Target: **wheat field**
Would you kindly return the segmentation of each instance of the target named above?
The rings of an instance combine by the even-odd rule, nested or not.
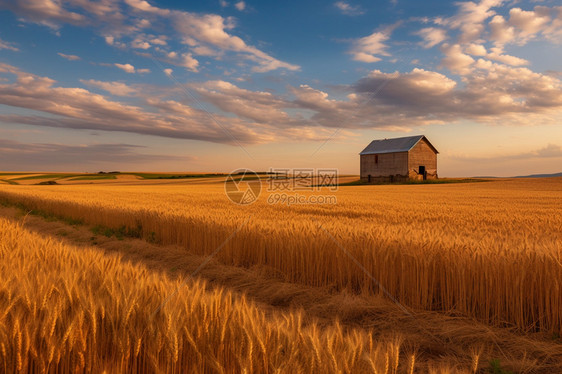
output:
[[[221,263],[244,268],[262,266],[296,284],[313,287],[327,287],[360,295],[382,294],[397,303],[408,313],[431,311],[460,314],[490,325],[525,332],[545,332],[559,336],[562,328],[562,178],[537,180],[504,180],[491,182],[441,185],[365,186],[342,187],[336,192],[324,192],[337,195],[337,205],[272,205],[262,198],[250,206],[235,205],[225,197],[223,183],[206,183],[158,185],[119,185],[1,186],[0,198],[27,210],[33,210],[115,230],[126,235],[137,236],[154,243],[178,245],[190,253],[209,255],[220,249],[213,258]],[[349,352],[342,347],[338,354],[365,358],[364,351],[372,352],[368,334],[350,332],[358,348]],[[286,328],[295,332],[295,321],[299,316],[291,315],[270,321],[262,315],[259,330]],[[351,358],[346,364],[338,359],[342,372],[370,371],[364,359]],[[313,371],[311,365],[332,363],[327,357],[315,363],[293,360],[299,371]],[[402,352],[399,372],[406,372],[413,352]],[[383,372],[392,371],[391,354],[381,353]],[[150,358],[146,355],[142,364],[161,367],[162,356]],[[398,351],[395,340],[392,346],[378,344],[378,352]],[[130,281],[122,279],[120,295],[127,295]],[[202,286],[195,284],[184,291],[200,295]],[[197,316],[174,318],[175,323],[205,317]],[[262,372],[263,365],[249,368],[249,372]],[[279,342],[271,340],[271,350],[279,349]],[[155,328],[167,331],[164,319]],[[251,352],[258,352],[259,342],[253,342]],[[121,279],[118,270],[108,278]],[[164,288],[149,286],[165,295]],[[332,365],[324,372],[338,372]],[[163,333],[161,339],[166,342],[171,337]],[[215,370],[202,366],[199,370],[211,372]],[[144,303],[155,305],[155,301],[142,299]],[[338,331],[337,326],[322,332]],[[244,355],[246,351],[227,354]],[[361,365],[352,371],[351,364]],[[128,270],[132,277],[136,270]]]
[[[106,256],[91,248],[77,248],[31,233],[4,219],[0,220],[0,371],[7,373],[18,372],[81,372],[225,373],[258,372],[285,373],[310,372],[387,373],[410,372],[415,371],[415,355],[400,357],[401,343],[399,338],[376,342],[371,335],[359,330],[344,332],[338,324],[320,329],[313,324],[304,325],[300,313],[266,314],[246,299],[221,289],[208,290],[204,283],[195,281],[184,284],[150,272],[141,266],[123,263],[118,256]]]

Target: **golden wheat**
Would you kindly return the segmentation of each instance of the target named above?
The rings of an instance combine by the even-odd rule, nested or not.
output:
[[[181,280],[172,280],[159,273],[152,273],[142,266],[123,262],[117,255],[107,255],[90,248],[77,248],[40,237],[4,219],[0,219],[0,312],[3,316],[0,325],[1,354],[4,372],[135,372],[198,373],[231,372],[332,373],[345,366],[348,373],[377,372],[412,372],[413,360],[399,359],[399,340],[373,342],[373,337],[364,331],[352,330],[344,333],[339,326],[318,329],[314,323],[303,326],[300,313],[266,315],[243,297],[236,297],[222,289],[208,290],[204,282],[194,281],[182,286]],[[389,367],[389,357],[394,357],[393,368]],[[314,356],[314,367],[309,363]],[[451,372],[446,368],[440,372]]]
[[[180,244],[196,254],[210,254],[233,234],[215,257],[222,262],[239,266],[266,265],[282,273],[291,281],[314,286],[332,285],[360,292],[379,292],[377,284],[371,280],[370,273],[401,303],[414,309],[433,310],[456,310],[489,323],[500,325],[507,323],[523,330],[538,329],[559,334],[562,330],[562,267],[559,260],[562,256],[562,179],[524,180],[452,185],[400,186],[362,186],[339,188],[337,205],[270,205],[263,198],[251,206],[238,206],[227,200],[221,184],[170,186],[2,186],[0,196],[25,207],[116,229],[124,226],[129,233],[167,244]],[[358,268],[356,261],[361,264],[365,272]]]

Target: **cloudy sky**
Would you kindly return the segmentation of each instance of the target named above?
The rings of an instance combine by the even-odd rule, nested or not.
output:
[[[439,150],[440,176],[513,175],[562,171],[562,8],[557,1],[518,1],[484,0],[475,2],[423,1],[288,1],[57,0],[0,0],[0,170],[96,171],[100,170],[217,171],[226,172],[243,167],[259,170],[286,167],[338,167],[341,173],[359,173],[359,153],[372,139],[425,134]]]

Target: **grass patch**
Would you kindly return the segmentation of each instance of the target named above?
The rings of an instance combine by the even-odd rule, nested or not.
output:
[[[142,238],[142,227],[139,223],[136,228],[129,228],[125,226],[121,226],[117,229],[115,229],[100,225],[97,225],[91,228],[92,233],[95,235],[102,235],[108,238],[115,237],[119,240],[123,240],[125,237],[134,238]],[[150,235],[148,239],[150,242],[154,235]]]
[[[42,174],[36,175],[17,178],[14,178],[14,180],[25,180],[44,179],[52,179],[50,180],[57,179],[63,179],[73,177],[80,176],[80,174],[50,174],[46,173],[48,174]]]
[[[129,174],[134,175],[144,179],[179,179],[198,178],[221,177],[226,175],[219,173],[205,174],[168,174],[146,173],[131,173]]]
[[[0,179],[0,182],[6,183],[12,185],[18,185],[20,184],[12,180]]]
[[[48,180],[50,181],[43,181],[35,184],[38,185],[58,185],[58,183],[57,182],[53,180]]]
[[[105,180],[116,179],[116,175],[114,174],[95,174],[93,175],[85,175],[68,179],[69,181],[90,180]]]
[[[513,372],[504,368],[502,368],[501,363],[499,359],[494,359],[490,361],[490,367],[488,372],[492,374],[514,374]]]

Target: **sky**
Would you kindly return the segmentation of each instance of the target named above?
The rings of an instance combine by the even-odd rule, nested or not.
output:
[[[505,176],[562,172],[562,7],[558,1],[362,1],[314,1],[30,0],[0,0],[0,170],[97,172],[101,170],[229,172],[241,168],[263,171],[279,168],[337,168],[341,174],[359,174],[359,152],[374,139],[425,134],[440,153],[437,160],[440,177],[490,175]]]

